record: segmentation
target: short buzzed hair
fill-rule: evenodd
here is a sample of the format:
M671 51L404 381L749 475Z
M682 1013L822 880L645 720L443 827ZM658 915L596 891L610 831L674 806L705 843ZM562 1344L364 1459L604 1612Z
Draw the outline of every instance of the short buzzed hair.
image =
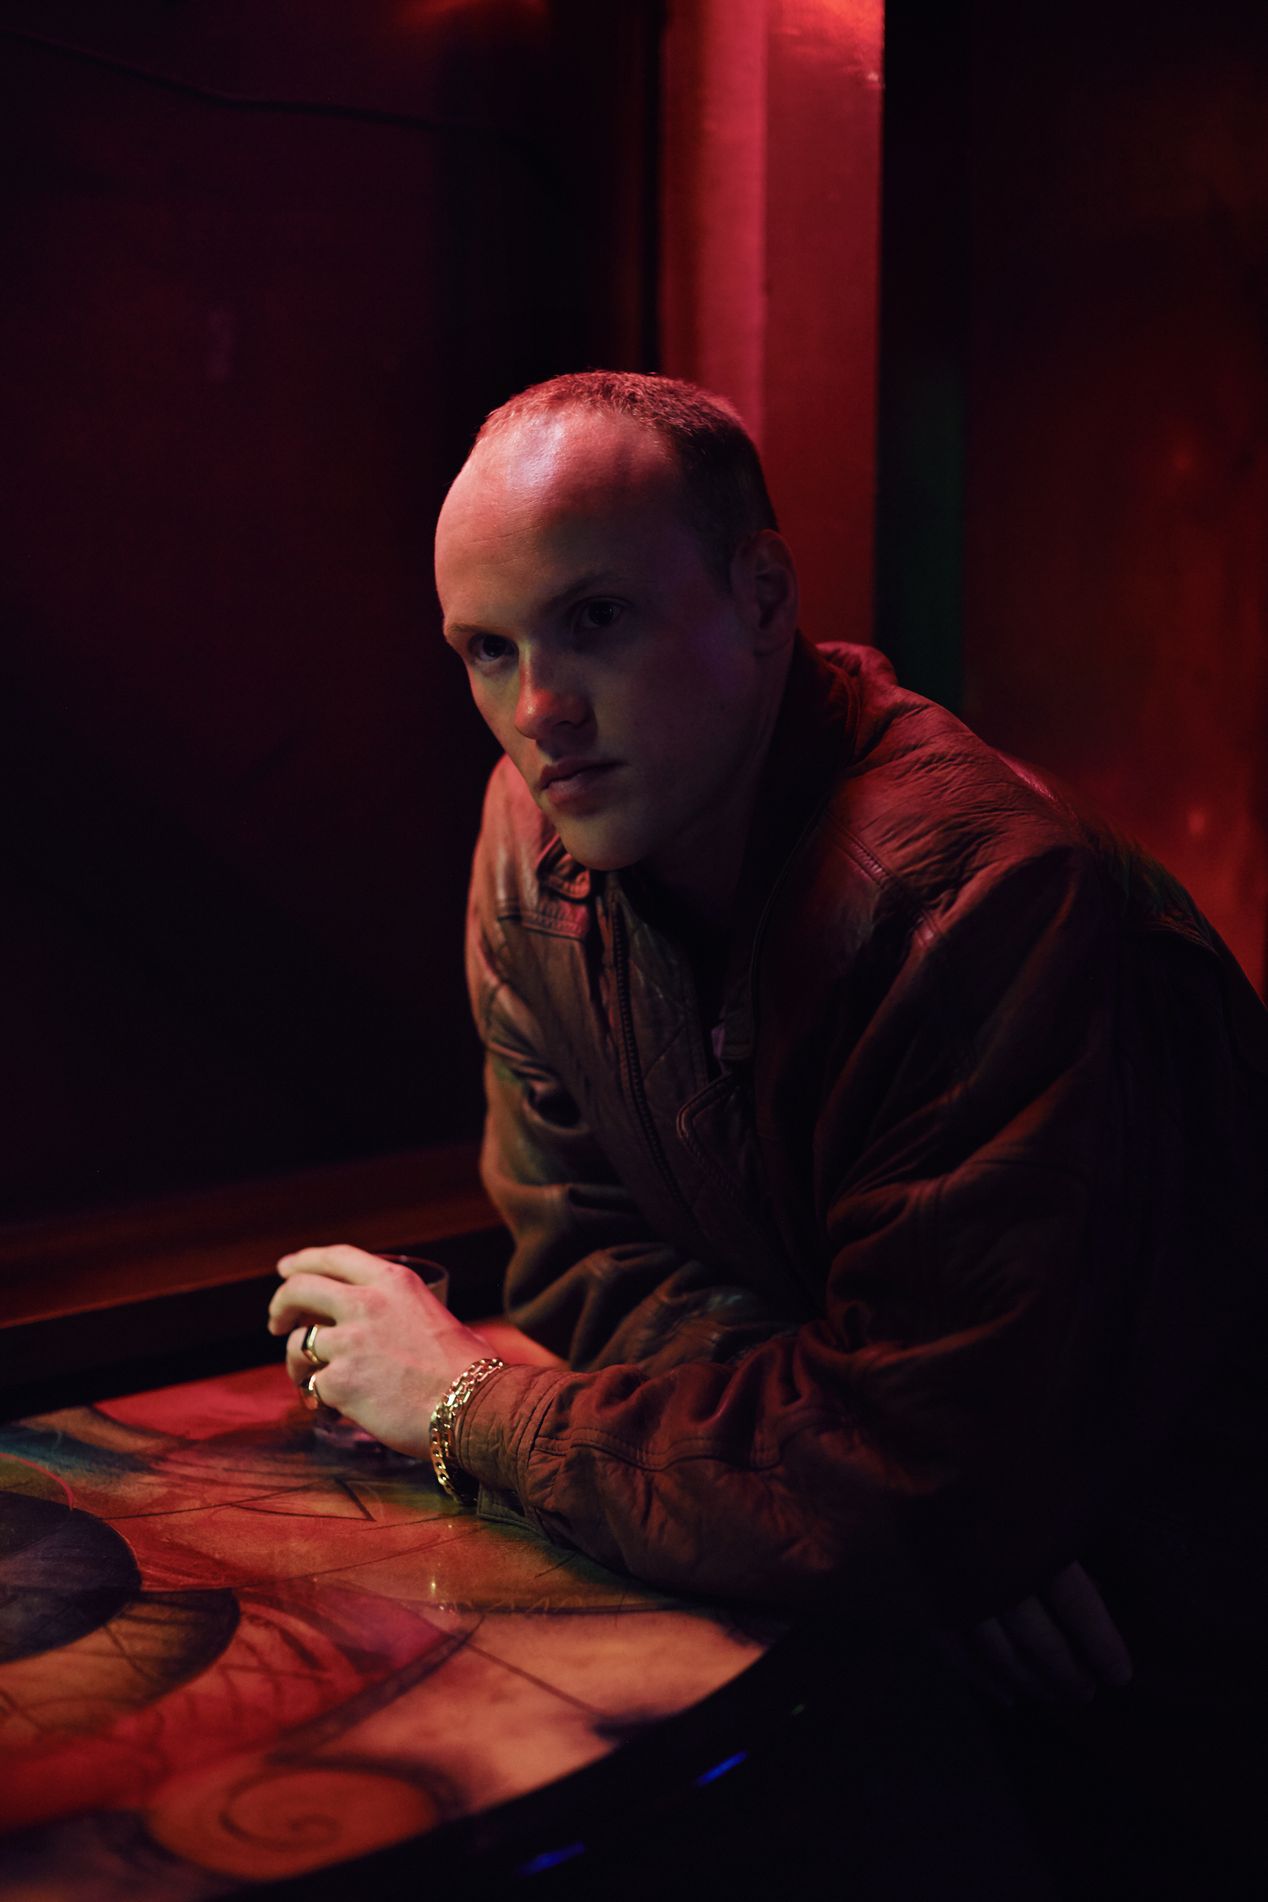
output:
M476 444L525 422L570 408L609 412L653 431L665 441L681 473L687 516L700 541L711 570L724 588L729 587L731 560L737 548L751 533L778 527L757 449L732 404L685 380L647 373L592 370L561 375L528 388L489 413L475 439Z

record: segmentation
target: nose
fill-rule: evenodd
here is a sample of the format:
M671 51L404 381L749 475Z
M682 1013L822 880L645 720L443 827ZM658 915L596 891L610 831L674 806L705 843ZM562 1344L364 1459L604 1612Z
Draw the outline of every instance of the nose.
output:
M567 663L526 654L521 660L515 716L515 728L524 737L540 744L545 743L560 730L584 727L591 718L590 703L579 682L568 675Z

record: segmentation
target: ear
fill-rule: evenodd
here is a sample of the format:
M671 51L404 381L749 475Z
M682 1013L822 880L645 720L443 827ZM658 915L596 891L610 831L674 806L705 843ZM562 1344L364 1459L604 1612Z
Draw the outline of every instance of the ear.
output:
M732 560L731 581L733 595L741 607L753 637L753 651L759 655L774 653L787 645L794 637L799 619L799 587L793 555L782 535L771 529L762 529L747 537L738 547Z

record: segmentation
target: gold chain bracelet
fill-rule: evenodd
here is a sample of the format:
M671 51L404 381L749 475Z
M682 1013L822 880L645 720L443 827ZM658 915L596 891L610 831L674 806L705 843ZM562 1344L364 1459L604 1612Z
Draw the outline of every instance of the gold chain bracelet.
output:
M458 1489L451 1474L452 1434L456 1416L482 1382L505 1365L504 1361L495 1357L486 1357L474 1361L456 1378L434 1408L429 1425L429 1453L436 1479L443 1490L462 1506L474 1504L474 1496L466 1497Z

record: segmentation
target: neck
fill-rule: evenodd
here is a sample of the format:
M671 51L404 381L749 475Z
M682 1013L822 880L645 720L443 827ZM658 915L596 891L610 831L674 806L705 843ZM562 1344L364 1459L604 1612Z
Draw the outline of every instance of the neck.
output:
M688 929L724 934L734 920L737 895L760 782L779 713L791 657L791 646L769 656L769 672L753 723L746 735L723 797L673 845L638 867L641 879Z
M684 853L640 867L640 881L653 895L658 909L667 916L680 921L690 932L709 931L725 932L732 921L752 808L750 803L742 824L706 840L704 853Z

